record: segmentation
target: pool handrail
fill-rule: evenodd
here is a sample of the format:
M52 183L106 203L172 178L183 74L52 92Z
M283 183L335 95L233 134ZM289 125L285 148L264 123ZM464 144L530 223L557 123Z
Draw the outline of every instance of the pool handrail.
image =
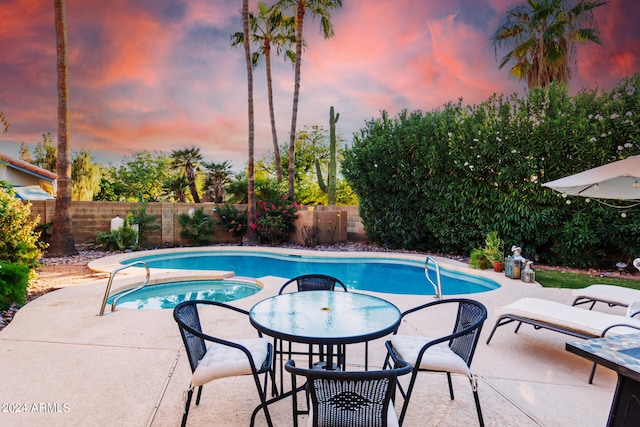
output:
M435 299L442 299L441 279L440 275L440 271L438 262L431 256L427 256L425 262L425 275L429 283L434 287L435 295ZM429 264L430 260L435 266L436 279L437 283L434 283L429 274Z
M129 294L145 287L149 283L150 277L150 270L148 266L145 262L141 261L137 261L130 264L124 265L112 271L109 278L99 313L99 317L103 315L110 292L113 280L116 274L121 271L127 268L137 266L143 266L146 270L146 277L144 282L139 286L135 288L131 289L114 299L112 303L111 312L115 311L115 307L118 300L123 297Z

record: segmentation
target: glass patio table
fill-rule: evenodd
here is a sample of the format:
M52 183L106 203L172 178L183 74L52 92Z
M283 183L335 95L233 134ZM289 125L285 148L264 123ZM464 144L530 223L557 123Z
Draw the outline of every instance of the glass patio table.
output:
M320 291L306 291L278 295L266 299L253 306L249 312L250 322L256 329L269 336L291 342L320 345L326 347L326 368L333 368L333 346L365 342L385 336L393 332L399 324L401 317L399 309L392 303L383 299L365 294L350 292Z
M316 290L282 294L271 297L257 303L249 311L250 322L256 329L264 334L281 340L299 343L318 345L327 350L320 353L325 357L316 367L333 370L333 347L341 348L348 344L360 343L383 337L393 332L400 325L401 313L395 305L383 299L365 294L349 292ZM269 405L303 389L303 385L297 390L292 390L281 394L265 403ZM297 427L297 415L308 412L293 407L293 425ZM262 407L262 404L255 408L252 419ZM365 370L368 362L367 350L365 350Z

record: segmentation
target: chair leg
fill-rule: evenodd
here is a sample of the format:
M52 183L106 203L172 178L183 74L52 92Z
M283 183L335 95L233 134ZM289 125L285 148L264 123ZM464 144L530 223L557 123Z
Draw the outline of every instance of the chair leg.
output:
M593 364L590 374L588 383L591 384L592 384L596 369L597 365L598 364L594 363Z
M266 389L263 394L262 385L258 374L254 373L253 377L259 394L261 402L261 406L264 412L268 427L273 427L273 425L268 408L266 396ZM250 425L253 426L255 421L255 416L257 412L255 409L251 417L251 421Z
M196 405L199 405L202 391L203 386L199 386L196 401Z
M473 393L477 411L479 422L480 427L484 427L484 424L483 417L480 404L479 397L476 388L476 390L473 390Z
M400 387L400 383L398 382L399 389L404 398L404 400L399 419L399 426L402 426L406 413L410 399L415 383L418 372L414 367L411 373L411 378L409 384L405 393L402 392L402 388Z
M186 426L186 422L188 417L188 414L192 397L193 393L193 389L191 388L187 391L187 396L183 415L182 420L181 426L184 427Z
M454 400L454 395L452 381L451 374L450 372L446 372L449 388L451 401L452 400Z

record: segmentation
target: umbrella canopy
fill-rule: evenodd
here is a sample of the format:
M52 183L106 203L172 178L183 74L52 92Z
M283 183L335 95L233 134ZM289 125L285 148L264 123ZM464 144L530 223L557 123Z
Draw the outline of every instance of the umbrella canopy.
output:
M543 184L542 185L562 193L569 195L587 197L597 199L608 199L640 201L640 154L618 161L601 166L563 178Z

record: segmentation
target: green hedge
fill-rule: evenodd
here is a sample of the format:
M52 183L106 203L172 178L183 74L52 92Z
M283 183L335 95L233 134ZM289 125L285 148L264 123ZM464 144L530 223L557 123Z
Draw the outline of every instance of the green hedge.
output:
M19 264L1 263L0 261L0 310L3 310L9 307L14 302L19 305L23 305L26 301L26 290L28 286L30 268L24 265Z
M13 190L4 187L0 184L0 261L23 264L31 268L35 269L38 261L42 255L42 251L47 245L37 240L40 234L37 230L39 223L39 218L31 218L30 209L30 205L23 202L15 197Z
M417 249L468 255L474 247L481 247L488 233L496 229L507 245L522 246L524 256L531 258L535 256L547 263L585 267L599 264L608 266L640 255L640 208L628 210L623 219L621 211L575 197L569 205L557 192L541 187L543 183L633 155L640 154L640 74L622 80L610 93L587 89L571 97L563 85L533 90L525 96L494 96L479 105L463 106L462 99L431 112L402 112L393 119L384 111L380 118L370 120L354 137L353 146L346 151L342 166L344 175L359 197L361 218L369 240L393 248Z

